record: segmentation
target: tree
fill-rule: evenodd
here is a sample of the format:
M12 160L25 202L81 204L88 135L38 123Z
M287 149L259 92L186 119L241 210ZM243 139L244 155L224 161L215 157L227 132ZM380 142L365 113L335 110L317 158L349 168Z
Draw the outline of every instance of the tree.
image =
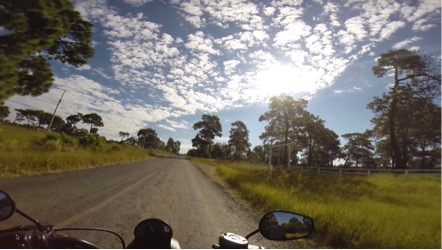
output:
M177 154L181 153L180 152L180 150L181 142L177 140L178 141L175 141L172 153Z
M394 132L399 150L399 155L406 167L412 164L421 168L437 166L440 161L441 128L440 126L441 116L441 108L437 105L433 103L432 98L419 96L406 86L399 86L396 91L395 96L397 101ZM389 115L390 103L393 98L391 93L381 95L383 97L376 97L366 106L375 113L375 117L371 121L375 125L373 129L375 135L378 140L376 144L376 152L383 166L394 166L395 161L390 134L390 117ZM420 162L416 159L420 158Z
M0 105L0 120L2 120L6 119L9 115L10 113L9 108L8 106L4 106Z
M83 115L82 113L78 113L75 115L71 115L66 118L67 123L73 128L75 127L77 123L83 120Z
M265 146L259 145L257 146L255 146L252 151L251 154L250 158L253 160L260 162L266 162L268 157L266 153L267 151L265 148Z
M95 113L90 113L92 114L87 114L83 116L83 123L90 124L90 133L93 133L93 126L98 127L102 127L104 126L104 122L103 124L102 120L101 116ZM96 131L95 132L96 134Z
M251 144L249 142L249 132L245 124L241 121L236 121L230 125L232 125L232 127L230 131L229 142L228 140L229 145L233 147L234 151L234 156L236 159L238 161L244 157L244 156L250 149Z
M197 135L192 141L192 145L198 148L199 154L200 156L210 158L211 147L213 143L215 136L222 137L222 127L219 119L216 115L212 115L202 114L202 121L197 122L192 126L196 130L200 130Z
M341 136L348 141L343 147L345 159L344 167L349 165L351 166L354 164L355 167L359 167L359 166L368 168L370 167L374 167L374 147L370 139L371 135L371 131L367 131L363 133L348 133Z
M400 145L397 136L398 109L399 101L398 97L399 93L403 87L413 91L416 95L425 94L432 94L436 92L440 93L440 65L438 71L434 72L434 68L431 64L427 57L418 54L417 52L400 49L402 50L389 51L380 55L375 66L372 69L373 74L379 78L392 73L394 81L389 94L389 98L384 100L387 104L384 110L388 123L388 135L391 148L392 164L393 168L407 168L407 151L404 145Z
M335 159L339 158L341 152L340 145L339 136L333 131L327 128L323 127L320 132L319 142L315 151L314 154L315 161L317 165L327 167L332 167Z
M165 149L167 151L174 154L179 154L181 143L180 141L175 141L171 138L168 139Z
M215 159L220 159L224 160L228 158L228 154L226 150L226 147L227 145L220 143L215 143L212 148L211 152L210 153L211 157Z
M259 117L259 122L268 121L268 125L265 126L265 131L261 134L259 138L264 141L264 144L270 143L271 144L285 144L293 141L299 133L299 126L301 117L303 116L307 101L303 100L304 99L295 100L290 96L286 94L281 94L281 95L270 98L269 107L270 110ZM284 152L283 152L281 161L287 163L288 161L288 148L286 145Z
M166 144L166 151L172 153L174 150L175 145L175 141L171 138L169 138Z
M138 138L138 144L145 148L157 149L161 149L166 146L165 145L163 146L164 143L159 139L155 130L150 128L143 128L145 129L140 129L137 134Z
M2 87L0 91L0 105L6 99L15 94L35 96L47 92L52 84L52 73L48 60L56 60L76 66L85 64L88 58L92 57L94 52L91 46L92 24L82 19L79 12L75 10L70 0L17 0L13 1L2 1L0 11L0 26L7 31L0 36L0 79L2 79Z
M137 139L134 137L132 136L128 138L123 142L130 145L136 145L137 143Z
M55 114L51 129L56 131L58 132L62 132L66 125L66 123L60 116L56 115ZM47 125L49 125L50 121L49 122Z
M121 141L124 141L124 138L128 137L127 138L131 135L127 132L120 131L119 134L120 138L121 136Z
M40 128L45 125L49 125L52 118L52 114L46 112L41 110L35 110L32 112L36 118L37 122L38 122L37 126Z
M17 113L16 121L17 120L22 120L26 119L27 121L27 125L32 125L37 119L37 118L35 114L34 110L28 109L15 109Z
M295 136L296 141L298 141L298 146L303 152L306 157L305 161L306 165L310 166L319 165L317 166L332 167L334 159L338 158L339 148L340 143L338 139L340 137L335 132L325 127L324 123L325 121L307 111L304 111L302 116L298 120L298 132Z

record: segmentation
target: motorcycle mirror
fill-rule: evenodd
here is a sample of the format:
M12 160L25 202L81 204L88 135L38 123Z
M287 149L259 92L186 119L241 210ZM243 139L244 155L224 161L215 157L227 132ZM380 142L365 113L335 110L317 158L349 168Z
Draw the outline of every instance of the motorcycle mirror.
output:
M6 193L2 191L0 191L0 221L3 221L7 219L13 215L16 209L15 204L11 197Z
M313 219L307 216L290 212L277 210L279 211L271 211L265 214L259 223L259 230L262 235L266 238L270 240L281 240L279 241L297 239L305 237L311 234L314 228L314 224Z

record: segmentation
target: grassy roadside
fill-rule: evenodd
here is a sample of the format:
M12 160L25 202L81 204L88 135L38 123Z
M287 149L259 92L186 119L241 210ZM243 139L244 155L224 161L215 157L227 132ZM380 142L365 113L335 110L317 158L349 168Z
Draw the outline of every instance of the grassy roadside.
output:
M197 159L191 160L199 166L208 165L215 167L217 176L229 187L234 189L245 199L249 202L258 213L274 209L285 209L309 215L315 219L316 229L314 241L321 245L336 248L441 248L441 181L440 176L411 176L407 178L403 176L396 177L389 175L374 175L370 177L326 175L320 175L297 171L288 172L277 168L270 175L265 167L255 166L243 163L234 163Z
M145 159L147 159L152 156L162 156L164 153L157 151L148 151L136 146L117 144L119 143L105 143L99 150L95 149L83 148L73 145L63 145L57 141L48 141L42 142L46 135L46 132L42 130L29 129L8 124L0 123L0 177L13 177L27 175L37 175L49 173L56 173L66 171L99 167Z

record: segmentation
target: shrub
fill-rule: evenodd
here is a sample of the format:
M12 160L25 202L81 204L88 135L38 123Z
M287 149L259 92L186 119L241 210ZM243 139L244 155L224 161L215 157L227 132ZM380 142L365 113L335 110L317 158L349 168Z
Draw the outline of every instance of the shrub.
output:
M44 149L42 150L49 151L60 151L61 149L61 147L58 141L50 140L44 143L42 148Z
M87 134L79 139L79 144L84 148L89 148L93 150L101 150L103 147L105 143L105 138L96 134Z
M75 139L63 133L59 134L53 133L49 134L48 134L43 138L39 141L39 140L34 141L35 144L38 145L43 145L49 141L55 141L59 143L60 145L65 146L75 146L77 143Z
M73 138L63 133L59 134L59 141L60 141L62 145L71 146L75 146L77 143L75 139L76 138Z

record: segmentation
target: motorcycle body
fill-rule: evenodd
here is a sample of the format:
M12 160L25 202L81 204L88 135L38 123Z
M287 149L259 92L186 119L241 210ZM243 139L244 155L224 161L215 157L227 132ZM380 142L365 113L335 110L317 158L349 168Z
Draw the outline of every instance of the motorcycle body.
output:
M86 249L101 248L98 246L85 240L72 237L66 234L66 231L100 231L109 233L114 235L120 240L122 248L126 248L126 243L121 235L111 230L102 228L58 228L51 225L43 225L37 220L16 208L14 201L7 193L0 191L0 221L6 220L15 213L19 214L32 222L33 225L19 226L0 231L0 248L26 248L24 249L37 248L41 249L48 248L75 248ZM248 238L259 232L264 237L270 240L280 241L291 240L307 237L312 233L314 226L313 219L307 216L287 211L275 210L266 213L260 220L258 229L250 233L244 237L240 235L232 233L224 233L218 238L218 243L211 246L216 249L232 249L239 248L243 249L252 248L264 248L262 247L249 244ZM128 249L153 248L157 249L180 248L178 241L173 238L173 231L171 226L161 219L154 218L150 218L142 221L137 224L134 230L134 238L127 246Z

